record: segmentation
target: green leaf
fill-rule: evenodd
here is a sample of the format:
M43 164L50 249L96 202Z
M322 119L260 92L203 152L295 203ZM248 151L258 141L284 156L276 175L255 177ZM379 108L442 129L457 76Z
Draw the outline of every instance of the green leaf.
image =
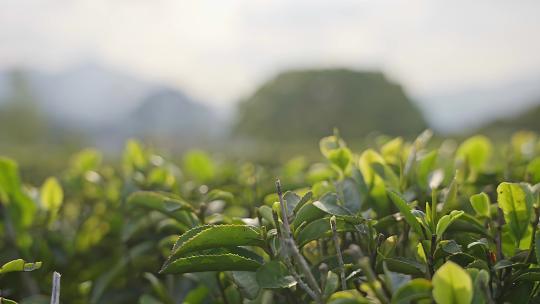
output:
M194 210L192 206L177 196L173 194L169 193L148 191L139 191L130 195L127 200L128 204L134 205L147 208L153 210L159 211L165 214L170 214L174 212L179 210L192 211Z
M209 201L220 200L224 201L228 203L232 203L234 199L234 195L232 193L225 191L217 189L213 189L215 190L211 190L208 194L207 200Z
M193 228L180 236L173 247L171 255L166 263L166 264L176 258L187 253L201 250L221 247L244 246L265 246L261 234L258 228L246 225L206 225Z
M324 291L323 292L325 297L329 297L331 295L338 289L339 285L339 278L337 274L331 271L328 271L327 277L326 279L326 283L324 287Z
M0 274L3 274L11 272L23 272L21 271L27 272L39 269L42 265L42 262L28 263L27 263L22 259L18 259L5 263L0 269Z
M136 140L130 139L126 144L123 157L123 164L125 172L130 175L133 171L140 170L144 169L148 162L147 156L140 142Z
M464 214L464 211L460 211L454 210L449 215L445 215L439 219L436 229L436 234L438 239L441 239L444 233L449 226L456 220Z
M490 140L486 137L481 135L477 135L469 138L462 143L457 150L456 155L457 159L462 161L466 161L470 168L475 171L481 171L486 165L492 153L493 148Z
M146 191L139 191L130 195L127 200L128 205L136 206L160 212L172 218L185 225L187 229L198 224L199 220L191 213L194 212L193 207L176 195L170 193Z
M308 191L308 192L304 194L304 195L294 208L294 210L293 210L295 214L298 213L298 212L300 209L302 207L307 203L310 201L313 196L313 192L312 191Z
M369 195L377 201L374 207L377 212L381 214L387 214L389 207L387 203L386 191L386 187L385 182L381 176L374 170L373 164L380 164L385 165L384 159L375 151L370 149L364 151L361 155L359 159L358 165L363 177L366 184L370 190Z
M354 179L348 177L343 180L340 184L343 194L343 203L345 207L353 213L357 213L361 209L364 199L362 195L359 190L359 188Z
M40 192L40 200L45 209L50 211L55 212L59 209L63 201L63 196L64 196L62 188L59 183L57 179L53 177L48 177L42 186Z
M297 233L295 237L297 241L299 247L303 247L303 246L311 241L319 239L325 237L329 237L332 233L330 225L329 218L325 217L311 222L305 226ZM356 231L355 227L351 224L340 218L336 218L336 228L338 232L352 231Z
M507 225L509 225L511 233L515 239L518 245L524 236L530 224L531 212L533 201L534 199L529 191L522 184L502 182L497 188L499 206L503 211L505 221Z
M175 274L199 272L214 271L256 271L261 265L259 262L251 258L251 257L233 253L222 253L224 254L202 255L198 255L179 258L166 265L160 272L164 274Z
M410 281L401 286L394 294L392 298L392 304L408 304L412 302L431 298L432 290L433 287L430 281L425 279L419 278Z
M443 213L447 213L450 210L458 208L457 202L458 186L459 186L458 182L455 177L454 178L448 188L448 190L444 200L442 209Z
M433 171L437 161L438 151L434 150L424 155L417 160L416 171L417 169L417 183L422 187L428 189L429 174Z
M490 201L489 197L486 193L482 192L481 193L473 195L470 198L470 202L477 215L487 218L491 217L490 216Z
M340 147L344 147L346 146L345 142L341 139L333 135L334 136L330 136L324 137L320 140L319 145L320 150L323 155L327 158L329 158L332 151L339 149Z
M417 233L420 237L424 236L422 229L419 222L413 214L411 209L405 200L396 192L392 190L388 190L388 194L395 205L398 209L405 220L410 226L413 231Z
M161 302L160 303L170 304L174 303L174 302L169 295L167 290L166 288L160 280L154 275L150 273L147 272L143 274L143 277L149 281L155 294L158 296Z
M209 292L209 291L208 287L202 284L199 284L198 287L190 291L183 300L182 303L185 304L201 304L206 302L204 302Z
M350 150L345 147L341 147L333 150L329 150L327 158L329 159L331 163L337 167L342 171L345 171L350 163L352 158L352 154Z
M17 302L12 300L1 297L0 298L0 303L3 304L18 304Z
M256 279L258 284L261 288L272 289L285 288L289 288L296 285L296 280L290 275L288 270L286 266L282 263L278 261L271 261L266 263L258 269L256 275Z
M188 176L195 178L198 182L202 182L202 183L210 181L215 175L215 165L210 157L206 152L199 150L193 150L186 153L183 159L183 166L185 171Z
M426 271L426 267L425 265L414 260L402 257L397 257L393 258L388 258L384 259L385 264L386 262L387 268L391 271L396 272L404 274L415 275L424 275Z
M289 216L293 214L294 210L298 204L301 200L301 197L295 193L290 191L288 191L283 195L283 199L285 200L287 204L288 214Z
M540 183L540 157L538 157L534 159L527 165L526 171L530 178L532 183Z
M338 291L331 295L327 302L329 304L366 304L373 303L372 301L368 301L365 297L356 290L346 290L344 291Z
M256 299L261 289L258 283L256 277L256 272L242 271L231 271L230 274L236 286L238 286L240 293L246 298L251 300Z
M296 229L304 222L309 223L317 219L321 218L327 214L339 216L349 216L352 214L343 207L337 204L337 195L333 194L326 194L318 201L312 203L308 203L303 206L298 212L296 216L293 221L292 226Z
M473 296L473 288L472 281L468 273L463 268L452 262L448 261L437 270L432 280L433 288L433 297L438 304L466 304L471 303Z

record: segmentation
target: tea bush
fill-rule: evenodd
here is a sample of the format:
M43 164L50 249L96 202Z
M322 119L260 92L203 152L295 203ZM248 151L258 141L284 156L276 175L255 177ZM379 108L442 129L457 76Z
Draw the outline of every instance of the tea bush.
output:
M439 303L528 303L540 301L540 233L538 227L540 212L540 144L535 133L517 132L508 143L493 144L487 137L474 136L457 145L452 139L430 144L431 133L427 130L411 143L399 138L386 140L377 146L357 153L351 151L338 133L320 140L320 150L326 161L309 165L299 157L277 168L212 158L200 150L187 153L180 167L135 141L128 141L121 164L112 166L103 162L101 152L89 149L76 154L63 174L48 179L39 187L24 185L20 180L16 163L8 159L0 159L1 262L9 262L0 269L1 296L27 303L49 303L52 271L62 273L61 301L65 303ZM10 269L36 271L3 275ZM40 261L29 265L23 261Z

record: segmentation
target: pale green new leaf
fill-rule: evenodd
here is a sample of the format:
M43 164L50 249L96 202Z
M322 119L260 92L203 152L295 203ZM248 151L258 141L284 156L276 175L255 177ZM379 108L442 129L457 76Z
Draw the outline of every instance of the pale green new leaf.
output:
M21 271L27 272L32 271L38 269L42 266L42 262L28 263L27 263L22 259L17 259L6 263L0 268L0 274L3 274L11 272L23 272Z
M438 239L441 239L444 233L449 226L456 220L464 214L464 211L459 211L455 210L451 212L451 213L440 218L437 224L436 230L436 234Z
M471 303L473 296L473 286L472 281L468 273L458 265L453 262L448 261L437 270L432 280L433 288L433 297L438 304L467 304Z
M509 225L510 231L518 244L525 234L530 223L532 206L534 199L529 191L522 184L502 182L497 188L498 198L498 203L503 212L506 224Z
M481 192L481 193L473 195L470 197L470 201L471 205L477 214L477 215L488 218L490 217L490 200L487 194L483 192Z
M64 196L62 188L59 183L57 179L53 177L48 177L42 186L40 192L40 200L43 206L46 210L50 210L52 212L56 212L60 207L63 201L63 196Z

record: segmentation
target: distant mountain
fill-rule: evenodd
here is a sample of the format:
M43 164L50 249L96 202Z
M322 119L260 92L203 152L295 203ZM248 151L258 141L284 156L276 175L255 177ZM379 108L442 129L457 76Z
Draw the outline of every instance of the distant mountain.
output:
M519 114L508 117L495 120L481 127L478 131L486 134L499 135L507 135L514 132L522 130L526 130L533 131L540 133L540 97L536 101L535 105L525 110L520 112Z
M87 127L99 124L110 123L124 116L137 106L141 101L156 85L104 67L95 63L86 63L55 73L50 73L32 70L23 71L35 97L42 109L54 119L71 125ZM4 76L0 78L0 94L6 95L9 91L9 87L5 84L8 79L3 72Z
M39 71L27 70L17 74L23 75L35 101L42 110L49 117L51 124L58 127L81 130L97 143L108 146L121 144L128 137L147 137L174 138L180 141L197 140L211 135L223 128L213 109L206 106L177 89L129 76L93 63L87 63L56 73L47 73ZM0 73L0 107L2 101L10 97L10 72Z
M203 134L210 135L216 132L215 128L218 119L214 112L207 107L195 101L184 94L176 90L164 88L153 92L144 99L141 105L132 112L126 119L126 123L130 131L136 134L155 136L171 135L176 136L180 135L185 136L195 136Z
M334 127L338 127L345 138L359 139L371 132L380 132L391 135L415 136L427 126L422 114L413 102L408 98L400 85L389 81L381 72L357 71L342 69L325 69L323 70L305 70L285 72L264 84L251 96L241 104L235 131L238 135L267 140L282 141L316 140L331 133Z

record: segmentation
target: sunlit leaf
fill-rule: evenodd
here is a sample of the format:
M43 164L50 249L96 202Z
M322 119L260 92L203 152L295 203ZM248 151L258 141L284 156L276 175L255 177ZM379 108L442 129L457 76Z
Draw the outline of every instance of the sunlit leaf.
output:
M473 287L471 278L465 270L451 261L447 262L437 270L432 280L433 288L433 297L438 304L466 304L471 303L473 296Z

